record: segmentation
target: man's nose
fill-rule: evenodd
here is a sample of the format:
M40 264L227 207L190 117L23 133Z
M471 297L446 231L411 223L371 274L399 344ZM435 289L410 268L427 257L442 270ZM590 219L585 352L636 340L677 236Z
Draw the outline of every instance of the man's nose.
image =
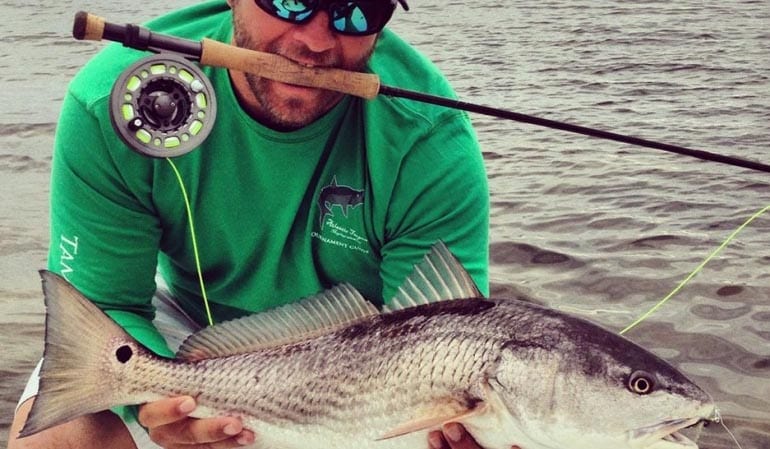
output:
M303 43L309 50L319 53L329 50L336 45L336 39L333 32L330 28L329 20L330 20L328 13L324 11L320 11L307 23L297 26L295 33L295 38Z

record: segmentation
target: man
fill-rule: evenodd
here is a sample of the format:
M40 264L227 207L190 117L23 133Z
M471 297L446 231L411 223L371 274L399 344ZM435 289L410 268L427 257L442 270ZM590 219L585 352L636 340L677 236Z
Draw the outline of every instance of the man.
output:
M371 300L384 303L437 239L443 240L461 260L483 292L487 294L488 196L483 160L466 114L406 100L383 97L367 101L323 90L290 85L241 72L205 67L217 95L219 113L212 133L199 148L170 162L133 153L116 135L109 120L109 92L120 73L144 54L113 45L96 56L73 80L64 103L56 137L52 174L50 270L59 272L145 345L162 355L174 354L152 323L156 270L187 313L203 326L209 307L216 322L294 301L344 281L352 284ZM196 5L164 16L148 25L154 30L197 40L207 37L246 48L278 54L305 65L376 72L385 83L442 95L454 95L447 83L434 67L384 26L396 8L396 0L355 0L336 3L306 0L218 0ZM166 448L186 447L229 448L252 443L256 436L235 418L187 419L196 405L193 398L180 396L139 406L138 419L154 442ZM15 440L34 399L22 400L12 427L9 447L135 447L122 421L110 411L84 417L22 440ZM432 432L426 445L459 449L477 447L460 426L451 424L442 432ZM185 185L197 231L192 232L179 182ZM324 193L343 186L356 200L346 201ZM205 281L208 300L200 287L198 273Z

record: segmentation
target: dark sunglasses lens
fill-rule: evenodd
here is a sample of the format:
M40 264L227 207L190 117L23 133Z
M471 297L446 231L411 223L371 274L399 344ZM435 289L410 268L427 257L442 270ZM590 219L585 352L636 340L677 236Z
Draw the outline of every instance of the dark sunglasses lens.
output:
M315 11L318 4L318 0L255 0L258 6L266 12L278 18L297 23L301 23L310 18Z
M347 0L333 3L330 10L332 27L337 31L343 34L354 35L364 35L373 34L381 31L391 17L395 8L394 4L390 2L382 0Z
M396 2L384 0L344 0L330 2L328 8L332 28L341 34L354 35L369 35L381 31L393 14ZM263 10L274 17L294 23L302 23L310 19L318 9L324 7L320 0L255 0L256 4Z

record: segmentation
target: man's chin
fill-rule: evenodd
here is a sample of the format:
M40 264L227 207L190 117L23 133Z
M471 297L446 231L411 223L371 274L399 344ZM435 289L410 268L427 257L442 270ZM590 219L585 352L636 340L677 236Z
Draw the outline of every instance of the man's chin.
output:
M261 111L260 117L255 117L264 125L277 130L284 131L296 130L310 124L324 114L316 108L309 107L305 102L294 98L276 102L272 102L266 110Z
M288 84L252 76L247 73L247 80L256 100L255 107L249 111L252 116L264 125L277 130L294 130L305 126L315 121L322 116L336 104L341 99L342 94L330 91Z
M303 127L315 121L331 109L340 99L341 95L331 95L326 91L304 87L279 83L281 85L272 90L269 96L267 107L269 114L279 127L295 129Z

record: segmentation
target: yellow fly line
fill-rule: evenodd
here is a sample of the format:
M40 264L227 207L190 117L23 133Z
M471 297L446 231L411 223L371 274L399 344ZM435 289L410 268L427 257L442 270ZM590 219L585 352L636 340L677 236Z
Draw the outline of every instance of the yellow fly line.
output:
M198 247L192 211L188 195L181 175L176 166L170 158L166 158L173 170L180 186L186 209L191 237L195 262L202 296L206 312L209 325L213 326L214 324L204 283Z
M753 221L770 209L770 204L754 214L749 218L740 226L728 236L726 240L715 250L697 267L666 296L656 304L649 310L635 321L619 332L622 335L629 331L640 323L648 318L667 302L671 298L675 295L693 278L703 269L705 265L713 259L717 255L747 226Z

